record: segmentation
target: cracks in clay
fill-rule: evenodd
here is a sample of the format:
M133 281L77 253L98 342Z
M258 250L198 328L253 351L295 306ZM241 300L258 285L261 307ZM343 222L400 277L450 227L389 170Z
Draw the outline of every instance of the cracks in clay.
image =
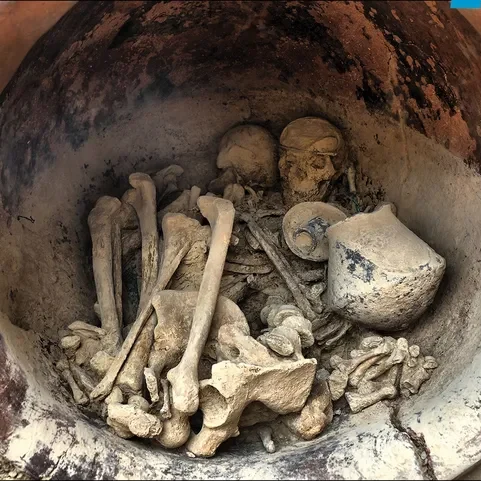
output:
M401 433L406 434L414 449L414 452L416 459L423 474L423 479L428 480L437 480L429 447L427 445L423 434L416 432L407 426L404 426L399 418L399 410L400 406L399 403L393 404L389 407L390 417L390 421L394 428Z
M66 449L59 457L57 461L48 473L43 476L42 479L51 479L53 474L57 469L65 457L67 456L71 449L76 443L77 442L75 438L73 438L70 443L68 447Z

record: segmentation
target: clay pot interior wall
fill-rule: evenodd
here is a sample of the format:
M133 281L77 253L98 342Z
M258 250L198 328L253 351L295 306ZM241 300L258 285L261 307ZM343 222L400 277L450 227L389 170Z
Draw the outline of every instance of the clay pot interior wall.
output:
M4 456L33 476L126 477L219 477L225 474L240 479L254 475L266 478L335 476L340 479L391 476L416 479L457 476L481 457L478 440L481 424L477 414L481 300L479 292L481 223L480 194L481 75L479 35L459 13L450 10L448 2L236 2L79 2L35 44L0 97L0 298L1 321L0 356L6 375L0 375L0 436L5 446ZM380 192L397 206L399 218L447 260L446 274L433 306L405 336L438 359L440 365L419 395L404 403L398 415L403 427L422 433L430 454L429 463L420 462L422 451L383 408L336 421L317 441L299 444L269 457L256 445L225 449L213 460L198 461L115 438L69 403L49 362L58 330L76 320L96 322L92 307L95 298L87 216L99 195L120 196L128 186L128 175L135 170L151 172L175 162L185 168L184 183L205 186L217 174L215 162L220 136L233 125L250 122L267 127L276 138L290 121L309 114L324 117L341 129L357 171L370 182L362 188ZM362 460L372 455L375 462L367 466Z

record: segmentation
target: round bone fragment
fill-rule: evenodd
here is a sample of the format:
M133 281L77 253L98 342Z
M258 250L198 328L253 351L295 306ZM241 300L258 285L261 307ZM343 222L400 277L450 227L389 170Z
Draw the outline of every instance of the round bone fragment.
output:
M78 348L80 347L81 343L81 339L80 337L76 335L71 335L73 336L66 336L61 339L60 344L61 347L64 351L67 357L73 357Z
M140 409L145 412L148 412L150 405L149 403L146 399L139 395L133 395L129 397L128 401L128 405L132 405Z
M296 350L300 351L300 341L299 334L293 329L288 327L280 326L275 328L266 334L264 338L266 343L270 349L281 356L286 357L290 356L296 352Z
M433 300L443 276L446 264L445 260L397 219L389 206L385 206L378 211L366 214L360 213L328 228L327 233L329 241L329 256L327 302L330 309L354 324L382 331L394 331L406 328L420 317Z
M419 357L420 353L420 349L418 345L412 345L410 346L409 347L409 354L414 358L415 358Z
M262 127L255 125L241 125L231 129L225 133L221 140L217 160L217 167L221 169L233 168L245 183L267 186L272 186L276 183L277 175L276 142L270 133Z
M281 325L286 318L290 316L295 316L299 315L302 316L302 313L298 307L294 305L288 304L282 304L274 306L267 316L267 325L272 328L276 327Z
M295 330L299 335L301 341L301 345L303 348L310 347L314 344L314 338L312 332L312 326L311 322L302 316L296 315L294 316L290 316L284 319L282 323L282 327L287 327Z
M279 168L281 176L284 202L289 206L305 201L320 201L326 193L330 181L338 177L345 168L345 145L340 131L328 121L317 117L303 117L295 120L287 125L280 136L280 155Z
M284 237L289 248L294 254L303 259L320 262L328 260L329 252L329 246L326 232L329 227L347 218L345 214L336 207L324 202L304 202L294 206L288 211L284 217L282 226Z
M436 360L433 356L425 356L424 359L423 368L426 369L436 369L438 366L438 364Z
M90 367L98 376L103 377L107 372L114 359L114 357L110 355L106 352L102 350L100 350L90 359L89 364Z

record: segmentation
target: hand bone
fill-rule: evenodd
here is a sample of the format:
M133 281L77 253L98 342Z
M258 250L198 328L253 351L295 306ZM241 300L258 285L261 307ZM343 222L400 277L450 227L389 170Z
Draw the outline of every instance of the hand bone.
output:
M385 383L377 383L380 384L378 389L370 393L366 394L351 392L347 392L345 396L352 412L357 413L370 406L384 399L393 399L397 394L397 390L396 386L389 382Z
M76 382L70 370L69 369L69 365L67 361L59 361L57 364L57 368L60 372L63 378L68 384L71 390L73 398L75 403L81 405L86 405L89 401L88 397L84 394Z

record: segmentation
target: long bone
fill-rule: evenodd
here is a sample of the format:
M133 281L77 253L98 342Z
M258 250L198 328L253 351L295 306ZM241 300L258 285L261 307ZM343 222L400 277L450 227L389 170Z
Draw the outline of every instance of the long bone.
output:
M313 322L313 331L326 324L327 320L327 316L318 314L314 311L311 304L300 287L302 283L298 276L293 272L284 256L269 239L269 235L256 223L251 215L245 214L241 214L240 218L247 223L249 230L261 246L284 280L287 286L291 292L295 300L296 304L301 310L304 316Z
M172 405L181 412L188 414L193 414L198 410L199 400L198 365L203 350L208 337L219 291L226 256L230 241L234 220L235 212L232 202L208 196L200 196L197 202L199 208L203 216L207 218L212 229L212 236L210 250L199 291L197 305L195 310L187 346L181 361L177 366L168 372L167 377L172 387Z
M123 365L129 356L138 337L147 322L150 318L154 311L151 299L154 296L165 288L182 259L188 251L190 246L186 241L190 227L190 222L197 222L189 218L182 214L167 214L164 218L162 224L162 228L164 236L164 253L162 259L162 266L158 273L157 279L149 300L142 305L136 320L130 329L118 354L110 366L104 377L90 395L92 399L100 400L107 396L111 390Z
M158 272L158 249L159 241L156 212L156 189L154 183L148 174L134 173L129 176L129 181L135 191L126 198L126 202L133 206L139 220L142 243L142 283L139 306L139 311L144 303L148 303ZM143 382L143 369L147 363L150 350L153 340L153 332L156 322L156 317L153 313L145 325L117 379L117 384L124 390L128 392L139 392Z
M162 265L158 275L157 281L152 293L152 299L154 299L165 289L180 263L189 250L193 243L197 241L196 237L190 233L197 230L192 228L199 225L198 221L190 218L183 214L177 214L169 213L164 216L162 223L162 229L164 237L164 253L162 259ZM137 338L153 311L152 300L141 308L142 309L136 320L132 326L118 354L110 366L104 377L90 395L92 399L100 400L109 394L114 384L118 374L129 354ZM153 363L149 359L149 366Z
M129 176L129 182L135 190L136 194L127 200L134 208L139 219L142 243L142 286L140 304L147 302L155 283L158 273L158 251L159 239L157 226L156 209L156 190L155 185L151 178L147 174L139 173L134 173Z
M157 439L164 447L175 448L185 444L190 432L189 417L171 406L171 418L168 413L170 389L165 379L161 375L178 364L187 345L194 312L196 308L198 293L196 292L166 290L155 295L152 302L156 310L158 321L154 334L155 338L154 344L149 362L149 366L161 380L164 397L164 405L159 413L164 422L164 429L162 433ZM204 349L204 354L211 358L215 358L218 351L218 345L222 340L222 330L228 326L237 327L242 336L246 336L249 331L247 320L238 306L233 302L223 296L219 296L217 302L207 344ZM227 334L228 341L232 343L232 337L229 330ZM258 342L254 354L259 358ZM267 352L264 346L259 346L263 349Z
M138 219L134 208L131 204L131 199L136 196L135 190L131 189L124 193L121 199L121 205L113 217L112 228L112 239L113 273L114 293L118 319L119 319L119 325L123 326L122 293L122 267L123 245L123 239L122 230L136 228L138 225Z
M103 340L104 349L110 354L114 354L119 350L121 343L121 326L118 317L115 298L113 275L112 226L112 218L121 206L121 202L117 199L112 197L102 196L97 202L88 217L88 223L92 239L92 247L93 267L94 277L101 317L101 321L102 327L107 333Z

